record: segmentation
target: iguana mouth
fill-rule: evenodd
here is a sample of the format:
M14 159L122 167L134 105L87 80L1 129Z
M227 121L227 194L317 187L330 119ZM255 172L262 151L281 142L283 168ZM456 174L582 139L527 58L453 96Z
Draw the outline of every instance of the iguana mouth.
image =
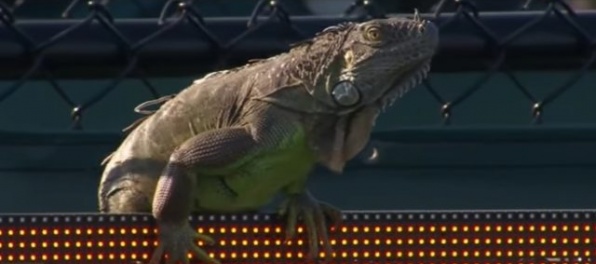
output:
M397 76L393 81L389 88L381 97L379 101L380 106L383 111L388 107L392 106L395 101L405 95L408 91L422 83L422 82L427 76L430 69L430 59L422 62L402 73Z

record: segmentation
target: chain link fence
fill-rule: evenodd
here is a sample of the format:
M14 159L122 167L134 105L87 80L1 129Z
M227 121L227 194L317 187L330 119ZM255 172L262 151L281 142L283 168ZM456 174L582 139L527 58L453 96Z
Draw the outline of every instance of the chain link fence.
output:
M578 1L551 0L547 1L502 1L499 7L491 7L491 1L445 0L437 1L396 1L402 5L393 5L388 1L337 1L347 5L334 16L313 16L312 1L254 1L252 11L244 17L232 16L243 12L230 10L230 2L211 0L208 8L204 2L174 0L147 2L135 0L125 1L62 1L64 5L32 0L0 1L0 108L3 116L0 121L4 130L16 130L34 123L40 129L59 129L68 117L69 130L89 130L85 122L93 123L100 119L120 118L122 127L133 118L132 107L141 102L175 92L187 86L190 81L212 71L241 65L250 59L267 57L287 50L290 44L310 37L323 28L344 21L359 21L390 16L410 16L414 9L406 12L405 8L419 8L426 13L422 16L439 24L441 32L440 50L434 62L430 78L411 97L427 102L421 106L406 97L403 101L404 108L387 116L385 120L401 115L402 119L427 106L431 107L436 123L447 126L453 125L460 108L490 85L515 91L516 95L510 93L503 97L515 97L526 105L526 112L514 112L529 123L541 124L550 107L579 83L595 79L593 72L596 55L595 35L596 12L574 10L572 4L580 6ZM495 98L478 104L492 105L491 111L507 110L510 98ZM31 11L50 6L57 12L55 17L34 16ZM573 102L566 111L591 112L588 104L573 110ZM557 83L541 80L524 80L523 75L537 79L556 76ZM115 131L113 126L89 125L94 129ZM214 17L204 10L218 9L220 16ZM512 12L482 12L506 7ZM466 84L459 83L460 73L470 73L465 76ZM124 2L128 5L128 9L113 9ZM591 123L591 116L583 123ZM545 83L553 88L544 88Z

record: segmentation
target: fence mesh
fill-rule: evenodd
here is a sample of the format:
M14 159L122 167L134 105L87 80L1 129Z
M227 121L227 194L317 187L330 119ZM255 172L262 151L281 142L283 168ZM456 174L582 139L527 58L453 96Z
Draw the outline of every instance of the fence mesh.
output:
M68 26L59 31L42 37L38 34L34 36L26 29L30 24L45 22L32 20L28 24L27 6L31 11L36 5L47 6L48 2L28 0L0 1L0 27L5 34L0 35L0 45L4 46L7 58L0 60L0 64L20 66L20 70L16 70L0 85L0 105L10 100L30 82L43 83L70 109L71 128L77 130L85 129L82 121L90 109L104 100L117 89L128 89L123 83L139 82L150 98L158 98L164 95L155 83L155 75L146 73L145 63L140 59L141 54L148 53L147 46L158 41L167 41L171 37L168 32L182 24L192 25L192 32L186 32L204 40L208 47L202 47L211 57L205 64L205 69L196 73L195 77L213 70L239 65L249 58L231 59L231 54L237 51L239 45L257 31L269 32L267 25L273 23L283 26L283 33L298 41L312 36L294 23L292 9L286 6L295 1L255 1L244 31L237 35L224 39L206 25L205 12L201 8L201 1L188 1L174 0L150 2L131 0L126 3L131 6L129 13L141 17L150 17L158 26L155 30L142 37L131 37L129 32L121 30L111 8L117 1L83 1L79 0L65 1L62 7L54 3L53 8L60 9L60 15L54 19L66 19ZM449 11L455 12L449 18L440 20L439 27L441 31L451 27L460 27L464 23L484 39L483 50L487 51L491 60L486 67L476 69L479 74L478 78L455 95L451 91L449 97L438 87L444 84L434 81L434 74L421 86L440 107L438 113L442 124L451 125L456 109L471 97L480 92L495 75L500 75L521 94L531 110L531 123L542 124L545 110L586 76L593 67L596 56L595 38L589 24L578 21L578 14L568 2L561 0L537 1L502 1L503 5L520 10L539 9L540 13L533 13L532 20L516 25L516 29L506 34L498 34L483 21L479 6L486 5L487 1L442 0L438 1L422 1L418 3L428 13L425 17L437 21ZM550 91L539 95L520 78L507 62L513 56L510 51L511 44L544 22L547 18L556 20L574 40L569 52L580 55L582 60L576 69L568 69L572 74ZM96 44L79 39L75 42L69 39L75 32L88 30L92 26L101 28L117 52L118 67L113 77L100 82L102 87L90 95L83 98L65 84L70 82L55 71L61 61L51 55L50 49L58 43L72 42L71 49L72 56L77 56L79 49L85 49ZM382 6L390 2L356 0L347 4L343 12L338 12L347 20L364 20L391 15L386 11L400 11L400 6ZM224 8L230 6L226 1L213 1L211 8ZM14 119L19 119L19 111L5 110ZM401 7L416 7L403 0ZM166 68L170 66L166 60L160 66ZM48 95L46 91L39 91L39 96ZM298 8L294 6L298 14L306 14ZM79 20L67 19L79 15ZM594 14L588 12L587 16L593 18ZM286 48L291 43L282 43ZM177 89L185 88L182 83ZM87 10L82 14L84 5Z

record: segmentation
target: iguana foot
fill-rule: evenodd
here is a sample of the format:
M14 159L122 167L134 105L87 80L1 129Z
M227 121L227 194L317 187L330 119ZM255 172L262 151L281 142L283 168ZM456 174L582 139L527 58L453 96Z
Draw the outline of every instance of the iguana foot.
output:
M180 224L165 224L159 223L159 241L158 246L153 253L149 264L159 264L163 255L168 254L166 262L168 264L172 264L180 262L187 264L189 263L188 252L192 252L198 259L201 263L220 264L220 262L212 258L201 248L196 244L195 240L198 239L204 241L209 244L214 244L214 240L210 237L206 235L200 234L191 228L190 224L186 223Z
M341 222L342 218L341 211L329 204L316 200L308 191L301 194L290 195L281 206L279 214L286 217L287 221L286 230L286 241L295 237L297 219L301 218L305 226L306 231L308 235L308 240L309 252L306 259L312 261L319 255L319 242L320 240L324 248L325 256L326 261L331 259L333 252L328 236L328 230L326 216L330 219L332 224L336 226Z

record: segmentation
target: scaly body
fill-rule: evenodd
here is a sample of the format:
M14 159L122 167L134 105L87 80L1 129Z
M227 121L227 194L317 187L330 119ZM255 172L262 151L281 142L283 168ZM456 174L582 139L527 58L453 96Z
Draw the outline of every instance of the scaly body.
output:
M167 101L154 113L135 125L130 133L108 160L99 188L100 211L114 213L151 212L157 220L160 234L159 246L150 263L157 263L164 253L169 253L171 261L188 261L185 254L190 250L205 262L218 263L192 242L197 238L211 242L211 238L195 232L186 221L191 212L241 212L259 210L281 191L287 198L280 211L288 220L286 235L291 239L298 218L302 217L309 231L310 258L316 257L321 239L328 257L331 252L326 233L327 217L337 223L341 217L339 210L312 197L305 186L310 170L318 163L338 173L342 171L345 163L361 151L366 144L378 113L425 77L437 44L437 30L432 24L416 18L412 20L396 18L359 23L348 23L329 28L311 40L293 48L290 52L230 70L211 74L197 81Z
M255 120L276 119L276 114L281 119L295 120L299 115L292 113L283 113L266 103L248 99L258 95L253 86L264 85L271 80L251 78L249 71L224 71L207 77L198 81L161 106L160 110L148 117L135 128L111 157L106 166L102 187L100 191L101 211L136 212L142 207L146 211L151 211L151 204L157 182L174 150L195 135L210 131L214 133L221 129L246 127ZM213 166L198 168L194 172L213 177L197 177L196 208L218 211L228 211L257 210L270 200L270 195L291 182L305 180L308 170L314 163L312 152L307 149L304 129L295 121L290 121L283 125L278 121L273 121L270 125L263 128L279 134L278 138L271 137L266 143L224 166ZM119 196L132 196L125 199L136 203L105 199L120 191ZM275 171L280 169L275 163L294 169L287 171ZM249 67L259 67L266 71L267 63L260 63ZM252 159L260 159L260 163L248 162ZM225 185L222 185L220 176L225 176ZM260 156L271 157L261 160ZM272 169L261 168L267 166Z

